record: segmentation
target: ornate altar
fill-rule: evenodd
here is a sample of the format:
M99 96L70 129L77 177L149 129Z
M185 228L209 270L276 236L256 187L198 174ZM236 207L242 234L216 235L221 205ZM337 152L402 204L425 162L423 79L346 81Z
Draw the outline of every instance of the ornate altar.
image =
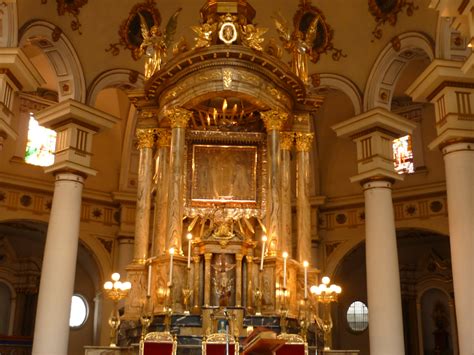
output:
M317 270L303 268L303 261L311 260L311 246L308 186L309 174L309 151L312 140L310 115L322 102L321 97L309 95L305 83L275 53L275 42L265 50L262 35L267 31L252 23L256 11L245 0L229 1L208 0L201 10L201 23L193 28L197 36L194 49L181 49L171 58L150 75L144 89L128 94L138 111L137 136L140 156L134 262L126 269L133 288L126 302L124 318L137 320L150 305L156 321L149 326L151 330L170 329L178 318L188 317L195 320L194 324L178 328L179 335L203 335L219 332L219 319L232 320L231 337L244 335L244 325L252 325L252 317L266 318L298 317L300 301L307 297L303 285L316 283ZM291 187L294 182L297 192L297 235L292 235L292 221ZM295 148L298 177L296 182L291 181L290 166L290 151ZM295 243L297 252L294 256L291 248Z

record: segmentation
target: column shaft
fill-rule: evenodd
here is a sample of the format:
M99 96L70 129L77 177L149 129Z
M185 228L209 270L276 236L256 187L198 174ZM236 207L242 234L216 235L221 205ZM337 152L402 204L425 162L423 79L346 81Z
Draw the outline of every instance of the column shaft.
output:
M212 253L206 253L204 254L205 262L205 270L204 291L204 305L209 307L210 303L210 293L211 273L211 263Z
M235 305L239 308L242 304L242 263L243 255L241 254L237 254L235 255L236 259L236 279L235 300Z
M55 186L43 260L34 334L33 349L32 353L36 355L67 355L68 351L69 329L69 323L71 300L73 294L79 236L82 191L83 187L83 178L73 173L58 173L55 177Z
M169 175L170 138L171 136L168 130L159 132L158 140L159 144L158 153L156 161L156 178L155 182L156 186L154 229L154 244L153 256L160 256L166 253L167 227L168 197Z
M473 276L474 234L474 143L459 143L449 145L443 149L445 164L449 215L448 213L452 267L459 345L459 354L472 354L474 350L473 339L473 319L474 315L473 292Z
M118 255L116 265L116 271L122 275L126 275L126 267L133 261L134 251L134 241L132 237L124 236L117 236L118 248Z
M279 250L281 250L281 221L280 184L280 161L280 131L273 129L268 134L268 186L267 209L267 225L268 247L268 251L269 255L276 255Z
M153 134L152 130L138 130L137 135L139 139L139 146L140 152L137 191L136 218L135 221L135 239L134 262L139 263L144 263L148 256L149 233L150 227L151 192L152 174L152 160Z
M297 192L296 190L297 198L297 260L300 262L307 261L311 261L311 208L309 196L309 177L310 173L309 164L309 152L314 134L306 133L297 133L296 137L297 157L296 165L297 173Z
M281 250L286 251L292 256L292 215L291 192L291 164L290 153L293 141L293 132L282 132L281 135L281 205Z
M193 290L194 310L196 313L199 309L199 291L200 271L200 263L201 257L199 256L193 256L193 263L194 267L193 274Z
M252 312L253 312L253 256L248 255L246 256L247 266L247 296L246 294L247 300L247 311Z
M392 202L391 183L386 181L376 181L364 183L366 230L366 261L368 302L370 331L369 335L370 345L371 354L398 355L404 355L404 342L401 297L399 270L393 208Z

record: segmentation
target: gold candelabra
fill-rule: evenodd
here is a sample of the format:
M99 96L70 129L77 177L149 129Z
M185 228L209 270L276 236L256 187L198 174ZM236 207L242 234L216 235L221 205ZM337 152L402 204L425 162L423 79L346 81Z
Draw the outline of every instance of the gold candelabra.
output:
M330 350L331 337L331 333L333 325L331 314L330 304L333 302L337 302L338 297L342 290L340 286L333 284L329 285L330 281L329 277L326 276L322 278L322 283L317 286L315 285L311 286L310 291L315 299L315 301L323 304L323 317L321 318L315 313L315 317L318 327L323 330L324 336L324 350Z
M120 282L120 273L114 273L110 276L112 281L105 282L103 287L106 297L112 300L114 304L113 310L109 318L108 322L111 329L110 343L110 347L117 347L117 331L119 327L121 322L120 317L118 310L118 302L123 299L127 296L131 288L131 283L127 281L125 282Z

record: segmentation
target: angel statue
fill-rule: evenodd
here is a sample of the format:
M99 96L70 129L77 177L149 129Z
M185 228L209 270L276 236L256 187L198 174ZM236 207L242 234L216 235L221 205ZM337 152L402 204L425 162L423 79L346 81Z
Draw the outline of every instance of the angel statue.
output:
M294 72L305 84L309 84L308 71L308 53L311 51L314 40L317 34L318 25L320 18L319 16L315 16L305 33L296 28L292 34L290 34L287 20L279 13L274 18L275 25L280 38L283 42L285 49L292 53L291 67Z
M139 49L139 58L145 54L147 58L145 64L145 79L147 80L153 76L156 72L160 70L164 59L166 57L167 51L173 40L174 35L176 32L178 15L182 9L180 8L169 18L164 35L157 25L154 25L149 29L146 21L142 14L138 13L141 23L141 31L143 39Z
M262 44L265 39L261 37L268 31L268 28L259 28L252 24L248 24L243 26L242 27L242 44L247 47L252 48L258 51L262 51L263 49Z
M195 39L196 42L194 48L198 48L209 47L211 44L213 38L213 34L216 32L217 28L217 23L213 23L211 24L207 22L199 26L191 26L191 29L195 32L197 36Z

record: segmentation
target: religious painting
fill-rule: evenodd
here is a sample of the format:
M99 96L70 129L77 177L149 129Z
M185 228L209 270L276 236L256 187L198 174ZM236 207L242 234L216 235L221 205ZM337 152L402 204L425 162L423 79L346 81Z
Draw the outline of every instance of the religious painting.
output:
M192 157L192 183L191 198L193 202L198 201L213 203L257 203L257 146L221 145L203 145L197 144L193 146Z

